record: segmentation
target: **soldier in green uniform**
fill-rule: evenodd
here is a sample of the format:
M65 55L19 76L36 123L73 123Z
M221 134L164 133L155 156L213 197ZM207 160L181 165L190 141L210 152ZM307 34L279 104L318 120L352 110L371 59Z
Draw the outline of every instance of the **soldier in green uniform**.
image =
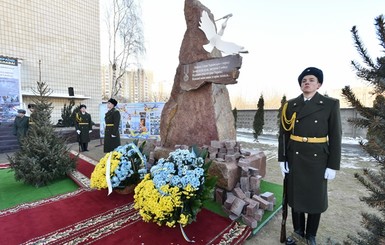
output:
M113 151L116 147L120 146L121 142L120 141L120 136L119 129L120 121L121 115L120 117L120 112L115 108L118 103L116 100L112 98L108 100L107 105L108 110L106 114L105 115L105 120L104 147L104 151L105 153Z
M26 113L27 112L23 109L20 109L16 112L19 112L14 121L13 128L13 133L16 137L17 136L18 143L21 144L22 139L26 136L28 130L29 122L29 117L25 115Z
M90 134L92 131L92 123L91 116L90 114L86 112L86 105L82 104L79 108L79 112L76 113L75 118L75 127L78 137L78 141L82 151L88 151L88 142L90 142Z
M321 95L317 91L321 86L323 82L323 73L320 69L313 67L306 68L299 76L298 79L302 94L296 98L290 100L284 105L282 110L278 152L278 159L283 174L287 179L287 190L286 194L288 204L291 208L294 232L300 236L306 238L308 244L316 244L316 237L321 215L328 207L327 184L329 180L334 179L336 171L340 169L341 149L341 139L342 133L339 100ZM291 237L286 240L286 244L295 244L295 240Z

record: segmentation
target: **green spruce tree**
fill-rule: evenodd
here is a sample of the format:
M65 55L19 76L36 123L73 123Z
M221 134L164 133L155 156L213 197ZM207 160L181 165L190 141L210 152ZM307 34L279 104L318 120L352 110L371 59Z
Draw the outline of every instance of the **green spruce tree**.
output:
M358 77L366 81L374 87L375 98L372 109L365 107L356 97L349 86L345 87L342 91L343 95L349 102L360 114L363 118L350 119L350 122L355 126L367 129L367 142L360 142L363 147L378 163L379 169L377 170L366 168L361 172L354 175L368 190L368 196L360 197L360 200L364 202L369 206L376 209L379 212L366 212L362 213L362 223L363 229L354 235L348 235L348 240L343 244L366 244L370 245L385 244L385 96L385 56L379 57L375 60L371 59L358 34L357 28L355 26L351 29L356 48L362 59L364 64L354 61L352 63ZM385 31L384 16L380 14L375 20L376 33L384 54L385 50Z
M283 95L282 100L281 98L281 103L280 107L278 111L277 120L277 124L279 130L281 122L282 109L284 105L287 101L286 95Z
M61 110L62 124L65 127L69 127L74 126L74 121L72 117L72 109L75 104L75 103L74 99L70 99L70 101L68 107L65 103L63 109Z
M32 89L36 96L33 102L36 106L34 111L30 116L31 123L28 130L27 137L24 137L19 151L15 152L14 156L8 156L11 168L15 173L15 179L34 186L39 187L44 186L56 180L66 177L66 173L75 169L75 159L71 158L69 152L69 148L64 140L55 134L54 128L51 123L52 104L47 96L53 92L46 84L39 79L37 83L37 89Z
M256 115L255 113L253 124L253 131L254 129L253 135L256 142L258 140L258 136L262 133L264 124L264 100L263 95L261 95L258 101Z
M237 127L237 108L235 107L232 112L234 117L234 126L236 130Z

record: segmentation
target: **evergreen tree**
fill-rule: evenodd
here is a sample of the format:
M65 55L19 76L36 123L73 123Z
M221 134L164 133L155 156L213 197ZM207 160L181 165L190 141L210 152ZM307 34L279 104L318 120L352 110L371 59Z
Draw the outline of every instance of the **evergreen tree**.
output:
M76 114L79 113L80 113L80 105L77 105L72 112L71 116L71 120L72 120L74 126L76 119Z
M278 111L277 119L277 123L279 129L280 127L281 121L282 109L284 105L287 101L286 95L283 95L282 99L281 100L281 105Z
M235 107L232 112L234 117L234 127L237 128L237 108Z
M64 127L69 127L74 126L74 121L72 117L72 109L75 104L75 101L72 99L71 99L69 104L68 107L65 103L63 109L61 111L62 123Z
M27 135L28 136L23 138L20 150L16 152L13 156L8 156L10 166L15 173L15 179L34 186L39 187L44 186L58 179L66 177L66 173L75 169L75 159L70 158L69 149L64 140L58 137L55 133L51 121L52 105L49 101L48 95L53 91L43 82L37 81L37 90L33 91L37 96L34 102L36 106L34 111L30 116L32 124L30 124Z
M254 117L253 126L254 131L253 134L256 142L258 139L258 137L262 132L264 124L264 100L263 95L261 95L258 101L257 107L257 111Z
M385 56L377 58L375 61L370 58L358 34L355 25L351 30L355 44L357 50L363 60L364 66L355 61L351 61L358 77L363 79L374 87L376 97L371 108L364 107L362 103L358 100L348 85L342 91L343 95L349 102L360 114L364 118L352 119L348 120L357 127L367 128L367 142L360 142L363 147L378 163L379 169L375 170L366 168L360 173L356 173L355 176L368 190L368 196L360 197L360 200L364 202L369 206L378 210L378 212L372 213L364 212L362 215L362 225L364 229L355 235L348 235L348 240L343 244L385 244L385 96ZM375 20L376 33L382 47L384 48L383 53L385 52L385 31L384 16L380 14Z

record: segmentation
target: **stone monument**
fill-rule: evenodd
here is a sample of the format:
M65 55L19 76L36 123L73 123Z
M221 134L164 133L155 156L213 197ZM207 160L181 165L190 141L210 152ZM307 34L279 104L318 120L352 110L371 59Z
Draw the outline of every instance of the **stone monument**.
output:
M209 43L205 33L200 28L202 13L206 13L215 26L215 22L211 11L197 0L185 0L184 10L187 27L181 46L179 56L179 64L177 68L170 97L162 111L160 128L161 136L161 146L165 148L173 148L177 145L199 145L197 146L210 145L210 141L236 140L236 133L229 95L226 84L234 84L239 75L242 59L239 54L235 54L223 57L221 52L215 49L211 53L207 52L203 47Z
M169 101L165 105L162 112L160 128L161 136L161 146L156 147L154 153L150 158L151 162L155 162L155 159L166 158L169 152L177 148L187 149L194 144L208 150L208 157L212 162L208 174L218 177L216 184L217 188L216 201L223 203L225 199L225 193L233 191L237 186L241 186L247 195L258 194L260 180L266 175L266 157L263 152L253 154L241 150L241 146L236 140L236 133L229 95L226 85L237 83L242 60L239 54L247 52L241 46L222 40L223 31L231 14L216 20L226 19L218 33L212 12L197 0L185 0L184 10L187 27L180 50L179 60ZM237 204L237 214L242 205ZM249 220L248 224L255 225L254 221Z

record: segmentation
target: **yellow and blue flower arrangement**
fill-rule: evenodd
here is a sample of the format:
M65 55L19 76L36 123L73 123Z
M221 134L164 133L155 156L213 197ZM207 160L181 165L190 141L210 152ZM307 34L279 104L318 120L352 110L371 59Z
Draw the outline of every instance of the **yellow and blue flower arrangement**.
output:
M115 148L114 151L108 153L99 161L91 175L90 187L98 189L110 188L115 189L122 189L130 185L136 185L142 180L147 172L147 163L145 155L143 155L144 142L138 147L138 141L134 141L134 142Z
M205 161L207 151L203 151L197 156L198 149L194 148L191 151L187 150L178 149L170 153L167 159L162 158L151 168L150 173L146 174L143 180L136 186L134 198L135 202L134 207L139 210L139 213L144 221L149 222L154 222L161 226L165 225L169 227L174 227L178 224L183 227L196 220L196 216L201 209L205 201L213 198L213 191L217 178L208 176L208 169L211 163Z

